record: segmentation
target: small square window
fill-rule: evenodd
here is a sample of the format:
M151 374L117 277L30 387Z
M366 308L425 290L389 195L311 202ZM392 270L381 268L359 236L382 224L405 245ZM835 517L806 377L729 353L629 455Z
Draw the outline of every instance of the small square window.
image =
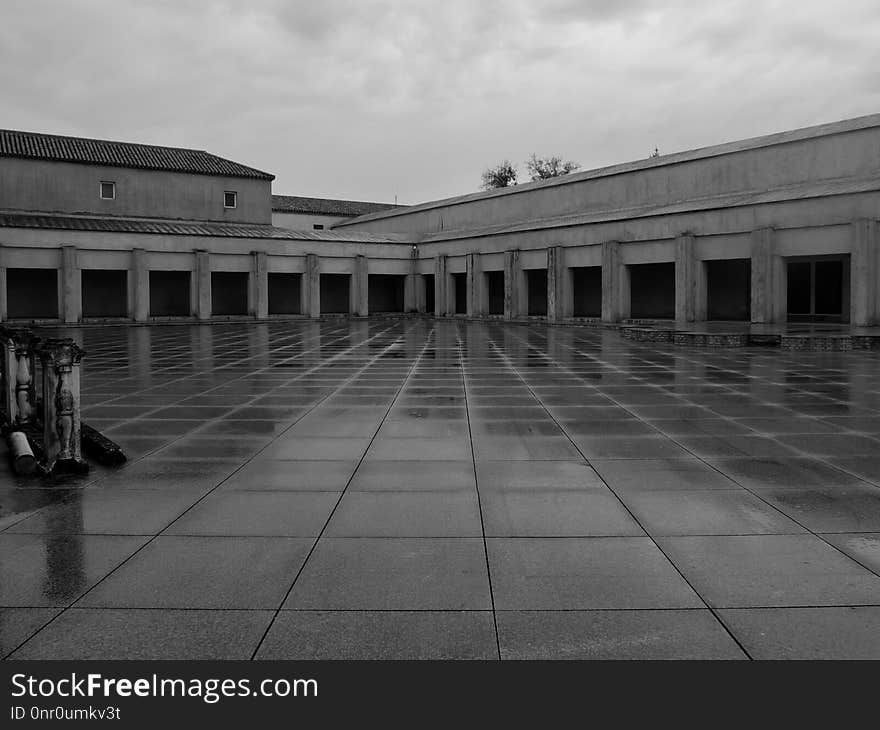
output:
M116 194L115 182L109 181L101 181L100 186L100 195L101 199L112 200L116 198Z
M324 225L322 224L314 224L313 227L314 230L324 230Z
M237 207L237 193L234 191L224 191L224 208L233 209Z

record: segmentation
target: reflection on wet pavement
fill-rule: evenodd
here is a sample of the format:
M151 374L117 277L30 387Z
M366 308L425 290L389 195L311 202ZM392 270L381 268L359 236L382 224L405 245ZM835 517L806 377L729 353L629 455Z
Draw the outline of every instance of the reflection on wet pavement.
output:
M599 329L404 319L137 327L121 326L68 330L87 350L83 375L84 420L123 445L131 461L119 470L94 467L90 476L53 485L14 478L5 459L0 466L0 652L16 657L125 658L347 658L880 657L880 352L788 353L764 349L714 350L634 343Z

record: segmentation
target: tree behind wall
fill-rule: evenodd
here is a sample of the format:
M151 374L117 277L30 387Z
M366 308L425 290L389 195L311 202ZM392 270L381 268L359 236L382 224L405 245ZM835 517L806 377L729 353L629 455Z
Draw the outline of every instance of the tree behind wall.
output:
M481 186L483 190L491 190L516 185L517 181L517 171L510 161L506 159L494 167L485 169L482 174L482 182Z
M534 152L526 162L528 172L532 181L544 180L567 174L580 168L580 164L570 160L564 161L560 156L554 156L543 158L538 158Z

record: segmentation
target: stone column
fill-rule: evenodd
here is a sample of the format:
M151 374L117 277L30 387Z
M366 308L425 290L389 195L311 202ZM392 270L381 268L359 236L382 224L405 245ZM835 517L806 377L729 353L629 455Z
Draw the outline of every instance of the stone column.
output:
M199 320L207 320L211 318L212 304L210 255L207 251L199 250L196 253L196 315Z
M368 262L366 256L362 255L355 256L354 274L352 278L352 313L358 316L365 317L369 315L368 282Z
M448 281L447 258L445 255L438 255L435 259L435 316L440 317L447 316L449 312L448 307L448 299L447 295L448 287Z
M320 317L320 273L318 257L314 254L307 254L305 271L303 275L302 285L303 299L303 313L312 318L316 318Z
M628 312L629 306L624 306L623 298L626 293L623 279L625 275L624 267L620 260L620 244L616 241L602 242L602 320L606 322L619 322Z
M39 340L33 336L29 329L4 329L0 330L0 344L2 344L2 371L3 391L2 406L10 422L17 427L31 424L36 416L35 381L35 348Z
M555 246L547 249L547 316L549 322L555 322L565 317L565 300L566 296L565 285L565 254L563 246Z
M81 296L81 275L78 265L76 248L72 246L63 246L61 250L62 255L61 278L61 317L63 322L67 324L80 322L82 309Z
M80 387L80 367L84 352L70 339L49 339L38 349L43 369L43 402L44 444L46 459L45 469L50 473L80 473L88 470L88 466L81 458Z
M477 317L483 315L482 298L482 276L480 255L471 253L466 256L467 315L469 317Z
M851 311L850 316L851 324L855 326L868 326L877 324L880 313L878 278L880 278L880 254L877 249L880 244L877 221L868 219L858 219L852 223L851 281L850 285L851 297Z
M774 231L770 228L763 228L751 232L751 323L771 323L777 320L775 315L778 311L778 305L777 298L784 297L785 291L777 291L778 277L776 273L774 263Z
M131 280L130 285L132 289L131 299L132 307L131 318L137 322L146 322L149 317L150 307L149 274L146 252L142 249L132 249L132 260L130 272Z
M689 323L698 320L697 312L700 308L698 302L701 287L698 282L700 278L699 271L701 264L696 260L695 239L693 235L684 234L677 237L675 241L675 318L677 323Z
M504 267L504 318L508 320L516 318L521 314L520 300L522 285L522 271L520 263L520 250L509 250L505 252Z
M268 318L268 258L266 252L252 251L253 261L253 265L250 280L252 285L249 287L251 294L251 312L256 319L264 320Z

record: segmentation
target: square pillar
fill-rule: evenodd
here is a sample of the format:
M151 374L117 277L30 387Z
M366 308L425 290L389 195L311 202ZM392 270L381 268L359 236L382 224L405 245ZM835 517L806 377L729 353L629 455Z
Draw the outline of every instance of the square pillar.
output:
M81 275L78 265L76 248L72 246L63 246L61 250L62 254L61 281L61 317L63 322L68 324L80 322L82 309L81 300Z
M447 316L449 312L447 294L448 288L448 276L447 257L444 255L440 255L435 258L435 316L440 317Z
M877 281L880 276L880 254L878 248L880 241L878 234L878 222L870 219L858 219L852 223L852 250L850 260L850 295L851 299L850 320L853 326L868 326L876 324L880 318L880 288Z
M212 303L211 280L210 255L207 251L199 250L196 253L196 304L195 311L196 315L199 320L208 320L211 316Z
M355 256L354 275L352 279L351 301L352 305L351 307L352 313L358 316L365 317L369 315L368 284L368 264L366 256L362 255Z
M751 322L764 324L784 322L786 318L786 273L783 259L775 254L775 231L771 228L763 228L751 232Z
M131 289L130 299L131 305L130 317L137 322L146 322L149 318L150 307L149 274L146 252L142 249L132 249L132 258L130 270L130 280L129 285Z
M467 317L477 317L483 315L482 298L482 275L480 254L472 254L466 256L467 311Z
M677 237L675 243L675 320L680 323L686 323L705 320L707 303L706 298L705 275L705 267L696 257L695 236L684 234Z
M257 319L268 319L268 258L266 252L252 251L253 263L249 288L250 308L251 314Z
M616 241L602 242L602 321L607 322L617 322L629 316L629 298L627 273L620 259L620 243Z
M2 244L0 244L0 322L8 320L7 297L7 289L6 268L5 257Z
M521 313L521 300L523 285L519 250L509 250L505 252L504 267L504 319L509 320L517 318Z
M423 289L419 287L423 282L417 271L417 264L419 256L418 247L413 243L411 250L409 271L404 282L404 312L410 313L423 311L424 307L424 294Z
M555 322L565 317L566 285L565 253L563 246L555 246L547 249L547 317L549 322Z
M404 283L404 311L408 313L417 312L423 309L424 293L422 292L420 297L419 285L421 277L413 273L406 275Z
M320 318L320 270L318 257L314 254L307 254L305 270L303 277L301 290L303 299L303 305L302 309L303 313L312 318Z

